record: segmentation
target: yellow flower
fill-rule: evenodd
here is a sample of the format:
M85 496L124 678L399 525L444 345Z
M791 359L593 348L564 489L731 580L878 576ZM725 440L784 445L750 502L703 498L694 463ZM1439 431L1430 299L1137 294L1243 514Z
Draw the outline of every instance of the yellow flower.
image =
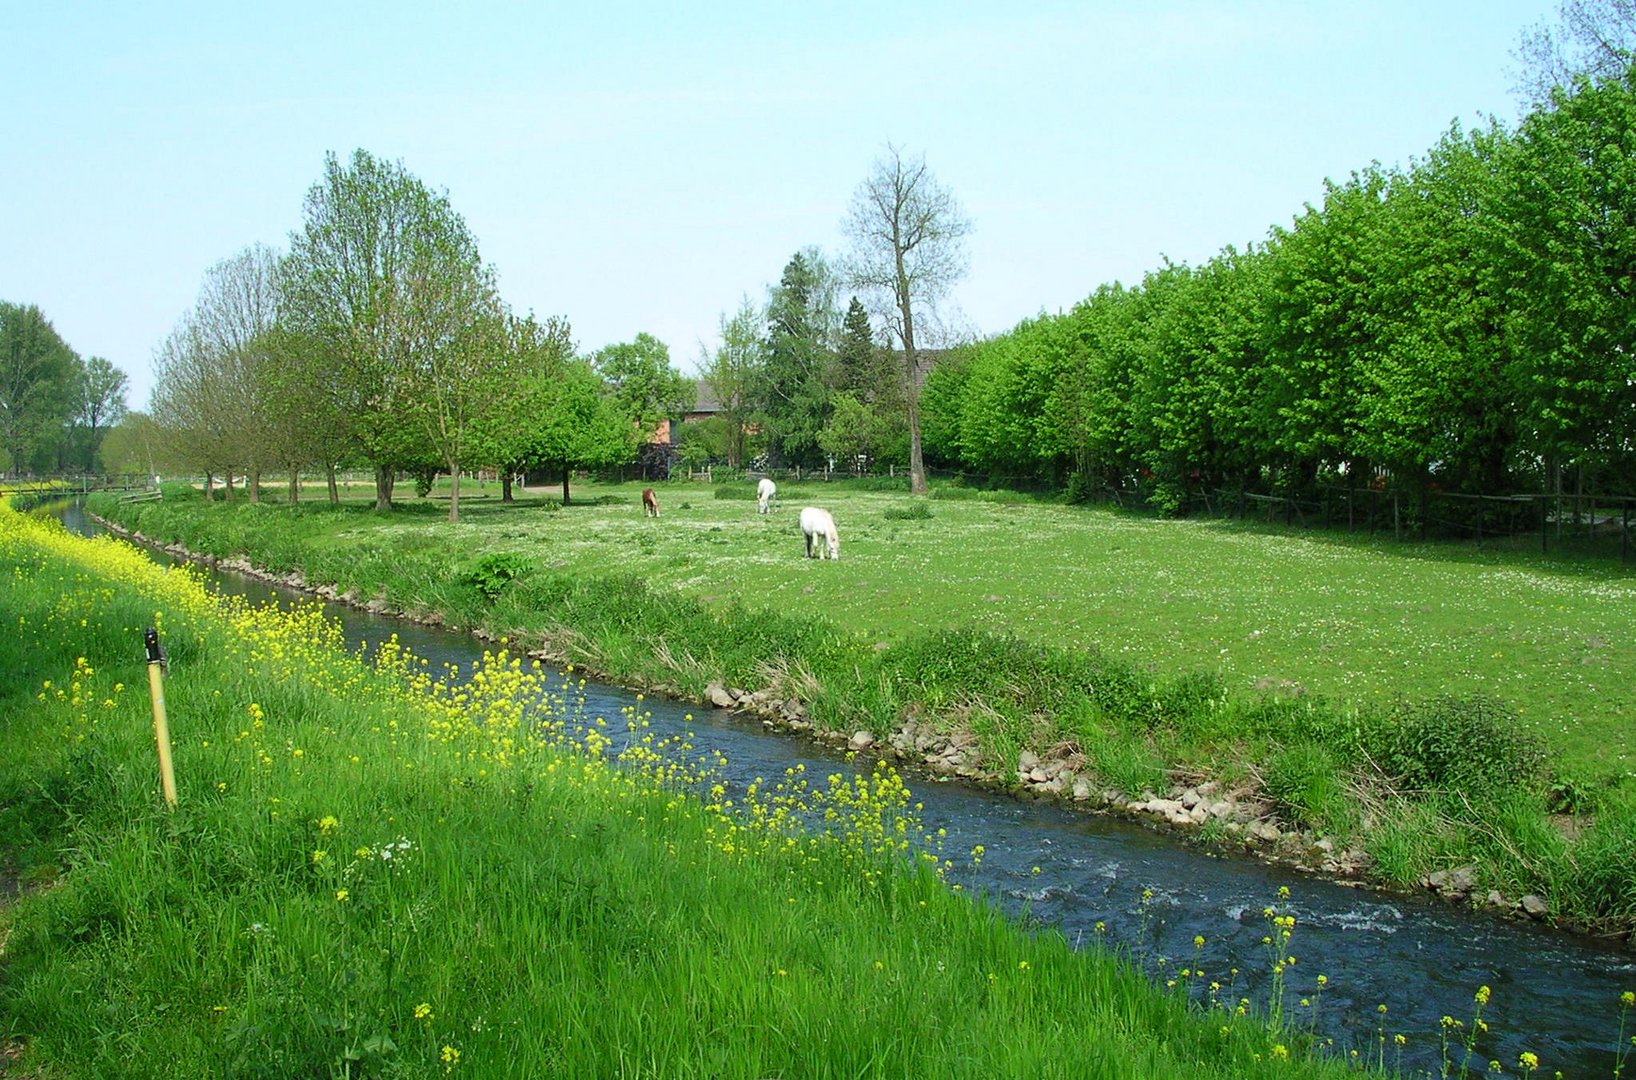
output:
M1202 935L1194 937L1193 942L1195 948L1202 948L1205 943L1205 939Z
M1474 996L1475 1003L1480 1006L1485 1006L1489 1003L1491 992L1489 985L1482 985L1478 990Z
M440 1059L446 1066L445 1072L451 1071L454 1066L458 1063L460 1056L460 1051L456 1048L450 1045L444 1045L441 1050L440 1055Z
M1535 1071L1539 1065L1539 1059L1534 1053L1525 1051L1519 1055L1518 1066L1525 1069L1529 1072Z
M434 1018L433 1010L429 1003L424 1002L417 1005L414 1010L414 1019L419 1020L428 1021Z
M1394 1042L1396 1046L1401 1047L1406 1046L1406 1036L1400 1033L1394 1036Z
M1275 1060L1286 1060L1289 1055L1288 1049L1282 1044L1275 1044L1270 1051L1270 1057Z
M1620 997L1620 1004L1625 1008L1630 1008L1636 1005L1636 992L1630 991L1624 991Z
M311 855L311 860L315 865L323 863L327 857L327 851L323 850L314 850Z
M339 822L333 815L327 815L319 820L318 825L320 831L326 833L338 827Z
M335 896L337 902L344 903L348 901L350 894L347 889L340 889L336 891Z

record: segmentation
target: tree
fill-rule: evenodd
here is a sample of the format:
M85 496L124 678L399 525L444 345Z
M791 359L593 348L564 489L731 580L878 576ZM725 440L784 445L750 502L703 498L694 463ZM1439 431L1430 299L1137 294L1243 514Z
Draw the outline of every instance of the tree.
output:
M703 359L704 380L714 393L719 406L717 416L727 429L727 456L729 465L735 468L742 467L745 459L745 440L751 417L754 390L760 384L767 359L767 349L760 332L762 317L749 298L744 297L738 311L730 319L724 312L720 321L720 344L713 354L707 354Z
M963 239L971 229L952 194L933 179L922 159L906 160L896 148L889 145L887 156L876 161L871 174L856 191L845 228L853 245L845 274L852 284L876 297L889 332L897 338L903 353L906 411L909 429L911 491L922 495L927 489L920 433L919 402L922 375L916 341L916 317L929 316L936 303L965 272Z
M1636 68L1627 68L1620 76L1593 82L1581 76L1572 90L1555 90L1551 107L1528 116L1503 161L1498 185L1499 229L1507 282L1504 300L1506 340L1519 367L1515 377L1522 412L1533 427L1523 442L1550 461L1622 467L1628 478L1636 416L1636 294L1632 276L1636 252Z
M278 255L259 243L215 264L208 270L190 318L202 355L196 359L209 373L218 407L226 416L221 426L228 466L243 469L251 501L258 501L262 469L284 459L287 452L271 418L275 402L272 376L282 365L283 356L271 348L278 316Z
M1544 107L1550 104L1552 89L1570 87L1576 75L1586 75L1593 80L1618 75L1630 64L1636 45L1636 0L1560 0L1556 27L1542 22L1524 32L1512 57L1518 66L1514 71L1514 90L1531 106Z
M462 218L452 209L446 194L432 192L400 163L382 161L359 149L346 167L332 153L326 156L324 175L307 193L302 230L292 235L290 253L281 266L281 320L312 342L322 371L320 384L334 414L347 418L351 440L376 472L376 508L389 509L396 468L435 455L425 422L417 422L415 392L435 382L440 350L457 348L477 316L473 304L489 293L489 275Z
M587 361L577 360L568 363L554 386L555 394L545 414L539 418L532 460L542 465L554 464L560 466L564 506L570 501L569 481L572 468L602 468L628 462L638 434L625 407L610 393L600 373Z
M476 458L498 465L502 478L502 502L512 502L512 477L539 463L540 428L559 402L569 366L575 362L575 350L568 321L554 316L541 321L531 314L521 317L509 313L505 316L503 341L499 344L497 390L478 428L473 446Z
M129 378L104 357L92 356L85 363L85 374L78 421L86 431L85 468L94 469L99 450L110 428L118 424L127 412L126 394Z
M183 317L156 350L154 360L155 383L151 396L152 421L164 432L173 460L204 473L207 495L212 487L215 476L229 473L237 466L239 449L233 434L236 415L219 357L208 345L192 310Z
M104 465L109 472L140 474L149 478L156 478L162 469L170 468L169 448L163 432L147 413L139 411L128 411L109 429L101 450Z
M610 389L614 399L644 440L651 437L665 420L676 420L690 410L694 402L695 385L672 367L667 345L643 331L632 342L609 345L598 351L593 359L594 366Z
M756 393L762 426L766 431L770 453L781 463L815 465L821 456L817 437L827 421L830 407L830 357L828 347L834 316L834 278L818 251L809 249L795 254L784 269L779 284L771 290L768 307L765 359Z
M871 405L861 402L849 392L835 396L833 410L828 426L819 434L818 443L823 450L855 472L863 473L880 454L891 433L888 421Z
M903 384L901 371L896 369L890 352L878 346L865 308L857 296L852 296L844 317L836 349L834 383L837 392L851 392L859 401L889 407L901 407Z
M427 350L412 371L410 407L450 478L449 521L458 522L460 472L473 446L481 441L482 434L503 412L502 405L508 392L504 318L496 297L472 296L466 302L467 318L450 327L446 338L435 348Z
M13 476L21 472L46 433L57 429L73 412L78 359L37 306L26 306L0 301L0 444L9 456L9 468Z

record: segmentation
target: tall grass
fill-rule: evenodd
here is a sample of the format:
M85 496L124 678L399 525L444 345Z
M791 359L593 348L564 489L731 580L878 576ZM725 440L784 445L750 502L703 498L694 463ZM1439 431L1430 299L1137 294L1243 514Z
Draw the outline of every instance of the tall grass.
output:
M188 572L159 570L120 544L80 541L0 509L1 692L0 786L5 852L35 887L0 913L0 1030L21 1043L21 1068L49 1076L226 1077L1290 1076L1338 1072L1256 1017L1203 1016L1110 956L1073 951L1054 933L1025 933L949 886L911 849L916 830L906 793L891 771L809 780L798 770L739 791L714 780L685 747L656 747L641 715L588 716L572 682L552 680L504 652L489 656L462 686L436 682L390 641L373 658L350 657L316 610L251 609L211 598ZM139 631L157 621L173 651L167 689L182 802L167 812L157 796Z

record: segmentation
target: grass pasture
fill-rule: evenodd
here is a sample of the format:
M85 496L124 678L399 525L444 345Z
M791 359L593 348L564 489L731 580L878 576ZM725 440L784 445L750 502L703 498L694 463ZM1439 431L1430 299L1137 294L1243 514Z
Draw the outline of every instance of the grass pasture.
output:
M451 531L440 500L403 499L392 515L378 515L355 500L336 513L309 501L298 514L244 504L209 527L213 539L247 552L288 544L288 563L347 581L350 565L419 554L466 563L499 551L580 576L631 572L659 591L678 590L719 608L729 603L819 615L845 630L885 642L944 627L975 627L1075 649L1093 648L1157 672L1216 672L1234 693L1303 693L1373 703L1480 692L1511 704L1571 770L1611 776L1636 776L1636 572L1616 566L1450 544L1414 545L1366 535L1288 533L1230 521L1157 520L984 493L978 498L913 500L905 493L848 490L841 484L784 485L778 511L758 516L748 482L740 498L718 498L710 486L678 482L658 485L662 518L642 517L638 486L574 485L572 505L559 508L560 489L536 489L503 506L492 483L486 499L463 500L461 522ZM803 561L796 512L809 503L832 509L842 536L842 561L835 565ZM927 517L895 517L919 501Z
M1375 881L1407 886L1431 871L1475 864L1478 895L1541 896L1557 918L1609 931L1636 927L1636 781L1629 724L1636 687L1636 577L1617 568L1453 546L1405 547L1347 535L1284 534L1234 523L1154 520L957 488L924 500L842 484L786 485L777 511L759 516L748 485L659 484L662 518L642 514L638 485L576 487L571 505L530 492L511 505L475 499L452 526L436 496L379 513L365 502L213 505L185 496L147 504L92 503L152 538L250 562L463 627L482 627L637 685L663 686L700 701L710 680L799 698L819 727L886 734L908 717L975 737L982 767L1005 781L1026 752L1057 756L1125 798L1213 777L1289 826L1357 851ZM796 518L804 503L833 510L841 536L841 561L805 560Z
M408 675L414 664L388 646L363 663L313 611L218 606L190 574L164 571L124 545L80 540L0 507L0 675L0 859L27 888L0 905L0 1071L43 1077L914 1077L1242 1077L1356 1075L1343 1061L1314 1059L1311 1037L1195 992L1166 993L1100 949L1071 950L1057 934L1019 930L902 855L915 832L902 787L886 769L855 780L781 779L736 807L639 751L620 769L597 753L603 722L642 729L641 715L591 718L575 711L572 685L544 686L531 667L497 653L460 692ZM160 803L138 637L157 620L175 661L167 688L181 800L172 812ZM798 808L833 825L820 835L791 824ZM552 704L543 718L518 708L545 688Z

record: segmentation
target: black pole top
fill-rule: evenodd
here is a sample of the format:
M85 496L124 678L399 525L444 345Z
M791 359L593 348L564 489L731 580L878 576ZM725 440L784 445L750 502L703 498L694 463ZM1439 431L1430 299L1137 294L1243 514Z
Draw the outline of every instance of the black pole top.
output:
M157 629L150 627L145 631L144 638L148 663L164 663L165 659L164 653L159 641Z

